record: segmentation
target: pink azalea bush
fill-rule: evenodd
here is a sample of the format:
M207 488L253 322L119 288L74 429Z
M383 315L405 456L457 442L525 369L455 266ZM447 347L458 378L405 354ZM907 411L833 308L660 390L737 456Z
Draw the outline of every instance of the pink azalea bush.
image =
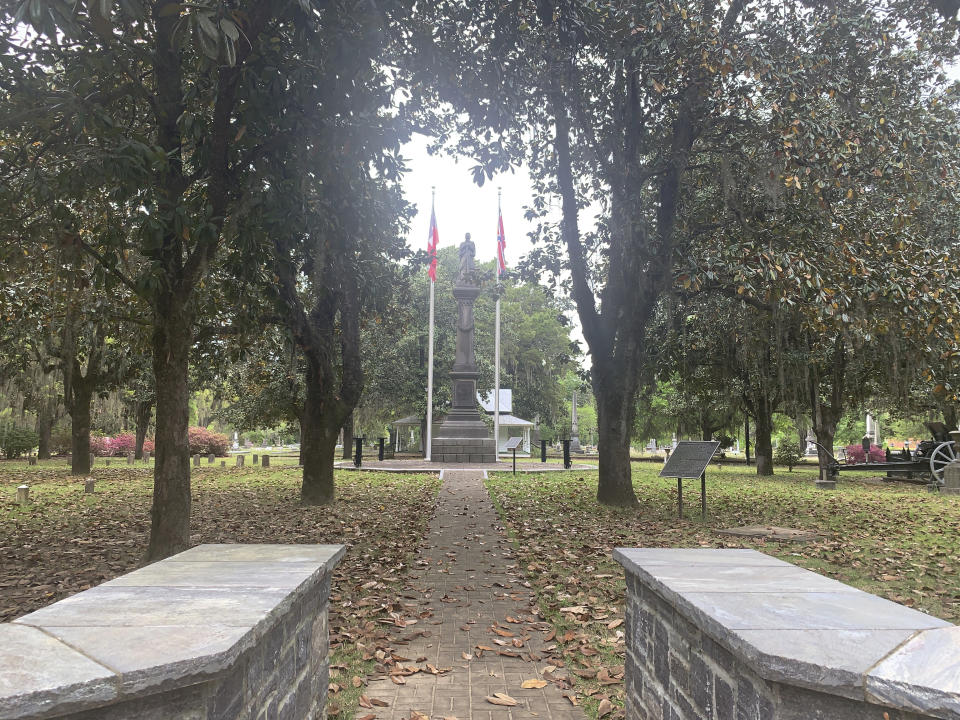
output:
M130 433L124 433L109 439L110 445L113 451L112 455L125 456L131 452L135 452L136 446L136 436Z
M111 445L111 438L103 436L98 436L90 435L90 452L97 457L108 457L114 455Z
M847 464L858 464L866 462L866 454L861 444L858 444L845 446ZM883 450L875 445L871 445L869 452L869 462L885 462L885 454Z
M90 450L96 457L106 457L119 456L124 457L136 451L136 436L131 433L123 433L114 437L90 435ZM143 449L146 452L154 453L154 441L145 438Z
M212 432L202 427L190 427L188 430L188 435L191 454L225 456L230 443L229 439L226 435Z

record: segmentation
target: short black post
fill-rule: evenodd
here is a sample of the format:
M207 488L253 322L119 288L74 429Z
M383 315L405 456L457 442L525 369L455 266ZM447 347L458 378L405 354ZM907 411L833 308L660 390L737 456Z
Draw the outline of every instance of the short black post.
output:
M360 437L355 437L354 440L355 444L355 448L354 463L355 467L360 468L362 464L362 445L364 438Z
M701 510L702 520L706 520L707 510L706 489L705 470L701 477Z
M887 462L891 462L892 460L892 453L888 446L885 450L885 461Z
M677 478L678 488L678 518L682 519L683 515L682 496L682 478Z
M515 446L512 450L513 458L513 474L516 475L516 448Z
M570 453L570 444L571 442L568 438L563 441L563 461L565 469L570 469L572 465Z
M547 441L541 438L541 463L546 463L547 457Z
M384 458L385 446L386 437L379 437L379 445L378 460L383 462Z

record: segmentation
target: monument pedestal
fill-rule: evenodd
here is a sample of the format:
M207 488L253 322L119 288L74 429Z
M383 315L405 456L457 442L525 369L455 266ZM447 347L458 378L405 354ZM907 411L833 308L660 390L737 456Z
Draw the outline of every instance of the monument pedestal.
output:
M493 463L497 461L496 442L478 410L477 403L476 381L479 376L474 355L474 334L473 305L481 290L475 285L457 285L452 289L458 304L458 320L455 362L450 374L452 382L452 407L450 412L436 428L433 434L431 446L431 461L436 462L459 463Z
M941 493L947 495L960 495L960 461L955 461L948 464L944 469L944 484L939 488Z

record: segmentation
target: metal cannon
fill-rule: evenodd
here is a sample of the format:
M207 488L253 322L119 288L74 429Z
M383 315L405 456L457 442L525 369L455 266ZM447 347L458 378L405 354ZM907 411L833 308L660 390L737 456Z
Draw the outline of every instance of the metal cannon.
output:
M887 451L885 462L870 462L868 453L866 462L858 463L842 463L828 450L818 443L814 443L829 457L827 468L830 475L835 477L842 471L875 471L887 473L888 477L901 476L897 479L935 484L942 486L944 482L944 471L947 465L955 460L960 454L945 424L940 422L928 422L924 424L932 434L932 439L921 441L916 449L910 451L905 448L903 452L893 454ZM919 476L916 480L911 476L915 474Z

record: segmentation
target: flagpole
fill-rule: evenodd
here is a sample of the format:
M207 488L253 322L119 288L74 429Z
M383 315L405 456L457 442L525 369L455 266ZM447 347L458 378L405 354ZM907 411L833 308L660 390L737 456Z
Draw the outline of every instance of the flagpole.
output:
M500 392L500 260L500 238L499 240L501 211L500 205L501 189L498 187L498 245L496 265L496 275L497 279L496 286L495 321L495 381L494 416L495 459L499 460Z
M431 461L432 443L432 408L433 386L434 352L434 280L430 278L429 289L429 308L428 355L428 385L427 396L426 427L427 431L425 449L425 461ZM432 188L432 217L435 203L435 188Z

